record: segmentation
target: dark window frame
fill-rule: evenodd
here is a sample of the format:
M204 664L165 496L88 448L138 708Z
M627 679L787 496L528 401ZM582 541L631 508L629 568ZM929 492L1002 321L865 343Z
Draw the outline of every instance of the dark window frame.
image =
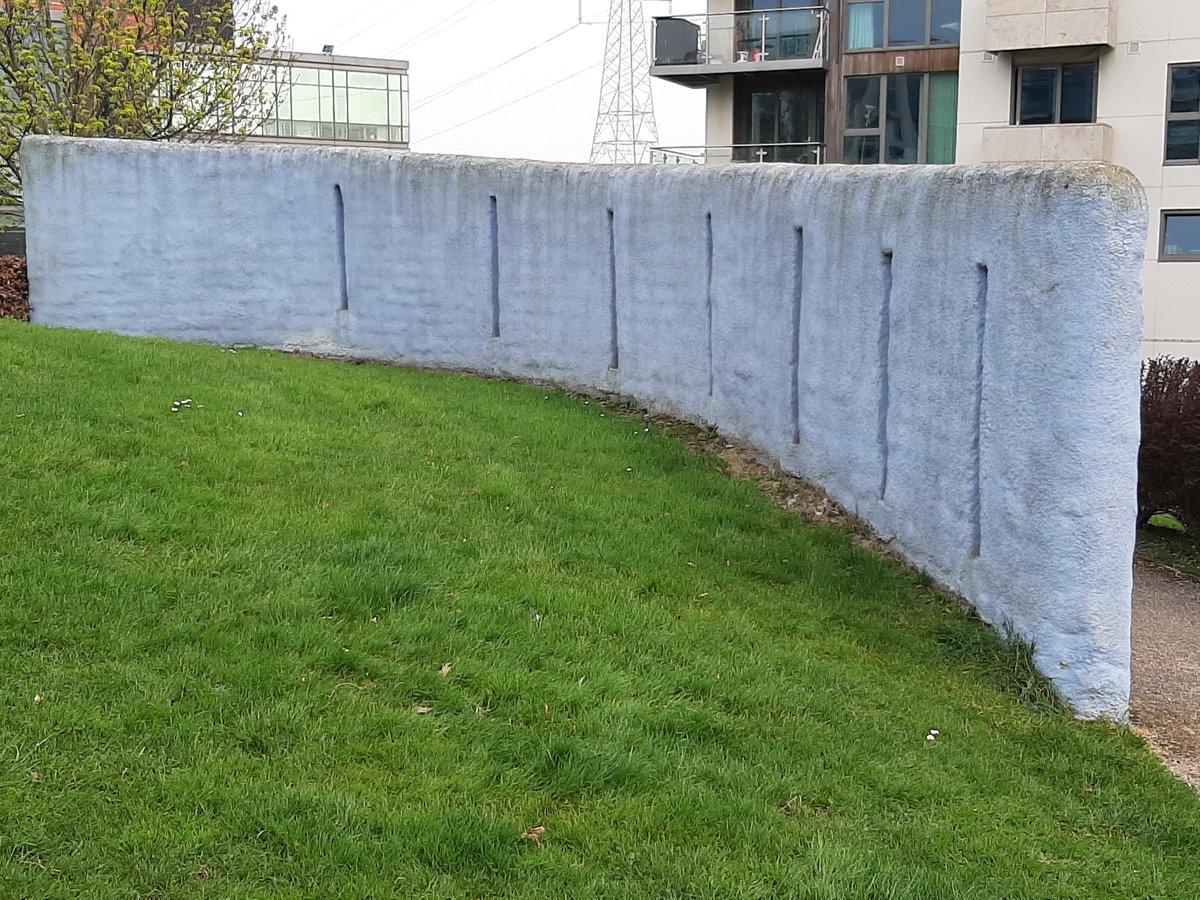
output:
M1200 209L1173 209L1162 211L1160 219L1160 234L1158 262L1200 262L1200 252L1194 253L1182 253L1170 254L1166 252L1167 223L1168 217L1181 217L1200 218Z
M843 50L844 54L875 53L886 51L899 51L950 48L958 48L961 44L961 21L962 17L960 5L960 31L959 40L952 42L932 42L934 0L924 0L925 8L925 34L926 42L922 44L903 44L891 45L890 40L891 10L892 0L847 0L844 6L846 24L843 30ZM873 47L853 48L849 47L850 10L851 6L868 4L880 1L884 6L882 25L882 43L878 46Z
M1010 125L1025 127L1042 127L1062 125L1077 125L1098 124L1099 62L1085 62L1083 63L1053 63L1018 65L1013 65L1013 75ZM1033 69L1056 69L1056 88L1054 101L1053 122L1025 126L1020 120L1023 91L1021 72ZM1061 123L1061 116L1063 85L1063 69L1069 69L1090 67L1096 72L1092 82L1092 117L1089 122Z
M1200 146L1195 159L1168 159L1167 155L1169 127L1171 123L1183 122L1188 123L1200 123L1200 112L1175 113L1171 110L1173 98L1173 91L1174 81L1173 74L1176 69L1189 68L1200 68L1200 62L1168 64L1167 77L1166 104L1166 123L1164 127L1163 160L1164 166L1177 166L1200 165Z
M864 163L864 165L890 164L883 158L887 145L888 99L889 90L888 79L895 76L921 77L917 154L918 158L914 165L945 165L941 163L929 163L929 127L931 80L934 76L949 75L959 76L957 72L898 72L847 76L842 79L841 122L841 149L844 156L847 138L874 137L878 139L880 156L879 163ZM849 84L852 79L879 79L879 107L876 113L876 125L871 128L853 128L848 126L845 121L849 108Z

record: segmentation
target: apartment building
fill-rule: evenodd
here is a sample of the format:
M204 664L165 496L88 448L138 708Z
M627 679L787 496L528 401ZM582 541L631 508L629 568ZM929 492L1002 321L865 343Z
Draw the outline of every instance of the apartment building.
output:
M1200 0L963 0L961 79L963 98L959 111L958 156L963 163L1035 160L1091 160L1111 162L1129 168L1145 186L1151 212L1145 268L1145 354L1200 358Z
M676 161L783 161L805 163L952 163L956 157L960 0L709 0L707 14L655 18L653 76L707 91L707 130L705 147L660 149L655 158Z
M814 6L812 0L710 0L707 14L655 19L652 75L708 91L706 147L655 149L656 160L677 162L784 161L807 163L968 163L1048 161L1106 161L1129 168L1145 185L1151 212L1145 268L1145 354L1200 357L1200 0L831 0Z

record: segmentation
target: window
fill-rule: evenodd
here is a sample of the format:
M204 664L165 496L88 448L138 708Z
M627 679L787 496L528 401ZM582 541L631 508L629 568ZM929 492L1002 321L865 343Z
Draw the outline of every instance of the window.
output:
M749 59L781 60L788 59L812 59L816 53L821 30L823 8L814 0L742 0L736 8L746 13L736 17L735 38L735 51L746 53Z
M824 93L820 81L803 86L797 85L790 79L781 78L774 82L751 80L735 92L735 143L745 145L734 150L734 158L741 161L820 162Z
M263 134L300 138L373 142L408 142L408 77L406 73L391 73L375 71L349 71L318 66L298 64L277 69L278 96L275 116L263 125Z
M1163 213L1161 245L1159 257L1161 261L1200 261L1200 211L1181 212L1171 211Z
M1200 64L1170 66L1169 97L1167 115L1165 161L1169 164L1200 164Z
M1015 79L1014 125L1082 124L1096 122L1096 97L1098 77L1098 66L1095 62L1075 65L1024 66L1016 68Z
M848 3L846 46L847 50L859 50L947 45L958 45L961 14L961 0L852 0Z
M956 72L855 77L846 78L846 125L843 158L845 163L860 164L954 163L956 150L958 80Z

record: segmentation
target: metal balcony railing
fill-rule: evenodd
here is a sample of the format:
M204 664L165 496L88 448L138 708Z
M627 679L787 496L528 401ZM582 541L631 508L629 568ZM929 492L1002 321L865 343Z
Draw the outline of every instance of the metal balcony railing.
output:
M654 70L677 68L678 75L688 68L702 67L729 70L735 67L790 68L803 64L823 63L826 49L828 10L821 5L682 16L655 17L653 21ZM656 72L664 77L670 77L673 72Z
M650 162L658 164L714 164L738 162L750 163L771 162L817 165L825 163L825 144L818 142L797 143L768 143L667 147L652 147L650 151Z

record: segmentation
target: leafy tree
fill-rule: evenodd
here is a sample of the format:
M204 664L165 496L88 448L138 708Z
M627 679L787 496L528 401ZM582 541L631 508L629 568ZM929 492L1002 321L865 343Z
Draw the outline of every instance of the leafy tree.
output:
M0 0L0 207L21 203L20 139L29 134L131 138L151 140L227 140L251 133L271 114L277 96L271 69L261 63L284 50L284 22L271 0Z

